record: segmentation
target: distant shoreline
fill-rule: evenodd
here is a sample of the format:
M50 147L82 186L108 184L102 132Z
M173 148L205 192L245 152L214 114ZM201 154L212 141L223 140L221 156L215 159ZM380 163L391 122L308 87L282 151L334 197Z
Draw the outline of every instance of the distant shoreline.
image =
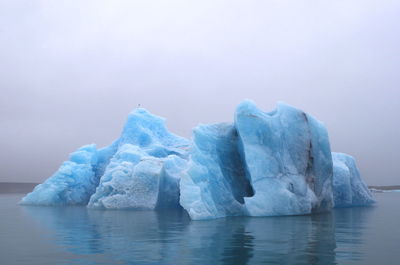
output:
M369 189L378 190L388 191L391 190L400 190L400 185L395 185L391 186L369 186Z
M27 193L32 191L35 186L39 184L40 183L23 183L5 182L0 182L0 193Z

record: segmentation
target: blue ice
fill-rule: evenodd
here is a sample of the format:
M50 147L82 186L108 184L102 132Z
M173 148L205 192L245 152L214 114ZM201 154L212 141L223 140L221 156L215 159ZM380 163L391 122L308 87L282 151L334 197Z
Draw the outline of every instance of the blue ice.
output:
M43 183L35 187L33 191L24 197L21 202L22 204L45 205L70 205L87 204L91 195L95 190L98 184L98 179L96 176L95 168L99 159L99 153L95 145L91 145L83 146L70 155L70 160L63 163L57 172Z
M184 138L173 134L168 131L165 125L165 120L157 116L151 114L147 111L143 109L137 109L129 115L121 136L117 141L118 148L116 152L105 169L95 193L91 196L88 206L92 208L125 209L125 208L146 210L160 208L179 208L179 183L181 172L186 169L188 152L190 141Z
M333 191L335 207L369 206L375 202L370 191L367 186L364 182L361 177L358 169L355 162L354 158L346 154L340 153L332 153L333 161Z
M237 143L238 136L235 127L231 124L220 123L222 124L204 125L198 126L194 131L194 143L190 155L189 168L186 174L181 177L180 188L181 192L180 203L189 214L191 218L196 220L217 218L228 216L245 215L244 197L253 195L252 189L246 175L244 166L237 147Z
M22 199L21 204L44 205L86 205L91 208L154 210L169 208L183 208L193 220L213 219L228 216L265 216L306 214L324 211L328 211L333 207L364 206L373 203L372 195L362 180L353 158L345 154L331 153L327 130L323 124L312 116L298 109L280 102L273 112L264 112L257 107L254 102L247 100L239 104L235 112L233 123L220 123L196 126L191 140L175 135L166 128L164 119L139 108L130 113L119 138L108 146L98 150L94 144L84 146L71 154L69 161L64 162L56 173Z
M70 161L64 162L58 171L42 184L38 185L34 190L22 199L21 204L46 205L65 205L82 204L97 208L122 208L153 209L157 206L164 207L179 207L179 182L180 172L185 169L190 141L182 137L177 136L169 132L165 126L165 120L148 112L144 109L136 109L129 116L120 137L109 146L98 150L94 145L85 146L70 155Z
M197 127L194 132L194 141L189 168L187 175L182 178L181 185L181 204L188 212L192 219L209 219L219 217L235 215L264 216L307 214L313 212L329 210L333 206L332 189L332 160L327 132L324 126L311 116L297 109L282 103L278 105L275 111L268 113L259 110L252 101L245 101L237 107L234 124L217 124Z

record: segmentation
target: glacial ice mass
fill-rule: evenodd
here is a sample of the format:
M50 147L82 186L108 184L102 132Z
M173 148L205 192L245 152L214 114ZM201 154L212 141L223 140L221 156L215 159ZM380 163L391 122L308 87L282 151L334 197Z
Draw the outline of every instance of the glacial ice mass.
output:
M58 171L21 200L21 204L30 205L87 205L88 208L154 210L173 208L184 208L193 220L201 220L232 216L266 216L307 214L329 210L333 207L367 206L374 203L371 193L362 179L353 158L345 154L331 153L327 130L323 124L307 113L283 103L279 103L275 111L263 113L251 100L245 100L236 109L233 123L221 123L197 126L193 131L193 139L189 140L169 132L165 125L165 120L150 113L146 109L139 108L130 113L120 137L108 146L98 150L94 144L81 147L70 155L70 160L63 163Z

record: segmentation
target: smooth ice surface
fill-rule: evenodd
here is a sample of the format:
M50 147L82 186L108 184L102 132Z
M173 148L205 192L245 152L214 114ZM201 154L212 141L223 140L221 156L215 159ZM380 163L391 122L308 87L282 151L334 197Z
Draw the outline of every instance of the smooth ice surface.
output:
M268 113L259 110L252 101L245 101L237 107L234 124L218 124L198 127L194 132L194 143L188 172L181 182L181 204L188 212L192 219L207 219L225 216L238 215L263 216L305 214L315 211L329 210L333 204L331 184L332 174L332 161L328 137L325 127L312 117L297 109L282 103L274 112Z
M98 179L96 176L95 167L98 162L98 152L96 149L95 145L88 145L80 148L71 154L69 161L64 162L57 172L42 184L37 185L34 190L23 198L21 202L23 204L52 205L64 205L87 204L91 195L98 185Z
M21 204L46 205L86 205L91 208L154 210L183 207L194 220L211 219L228 216L256 216L297 215L330 210L333 206L340 207L369 205L373 202L370 192L362 180L352 157L342 154L331 154L327 130L323 124L310 115L283 103L279 103L275 111L269 112L261 111L252 101L246 100L237 107L233 123L220 123L208 125L199 125L194 129L192 141L173 134L167 130L164 119L154 115L143 109L139 108L130 113L119 138L108 146L98 150L94 144L81 147L70 155L70 160L63 163L58 171L21 200Z
M335 207L367 206L372 204L375 202L370 191L367 186L361 178L360 174L355 162L354 158L346 154L340 153L332 153L333 161L333 191Z
M326 210L332 207L331 185L332 167L329 143L325 127L319 122L302 111L285 104L280 103L275 111L271 113L260 111L252 101L246 101L238 106L235 116L235 125L238 131L243 158L255 195L245 199L246 208L251 216L306 214L315 211Z

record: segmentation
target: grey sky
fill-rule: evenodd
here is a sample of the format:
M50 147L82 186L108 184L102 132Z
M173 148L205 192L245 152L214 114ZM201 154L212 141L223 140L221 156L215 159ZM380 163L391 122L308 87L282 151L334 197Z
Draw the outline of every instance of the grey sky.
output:
M380 0L296 1L276 0L259 1L213 0L191 1L185 0L69 1L0 0L0 181L41 182L51 175L72 151L85 144L96 143L102 147L117 138L128 113L139 104L154 113L167 118L169 130L189 138L193 127L197 124L232 120L235 106L245 98L253 99L262 109L269 111L280 100L305 110L324 122L329 131L332 149L355 156L366 181L371 185L399 184L400 86L400 0Z

